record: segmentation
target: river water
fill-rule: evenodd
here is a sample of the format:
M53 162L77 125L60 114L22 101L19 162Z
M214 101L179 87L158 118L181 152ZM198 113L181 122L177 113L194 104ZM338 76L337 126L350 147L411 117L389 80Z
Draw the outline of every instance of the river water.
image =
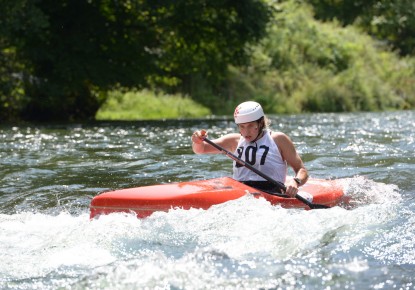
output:
M174 210L156 213L143 220L129 214L113 214L89 220L89 203L94 196L105 190L173 182L205 179L231 175L231 160L223 155L194 155L190 146L190 135L196 128L208 128L210 139L235 130L234 124L227 119L161 121L145 122L30 125L0 125L0 289L415 289L415 111L271 116L272 128L287 133L293 140L311 175L318 178L339 179L346 194L352 198L350 204L322 210L285 209L248 196L203 210Z

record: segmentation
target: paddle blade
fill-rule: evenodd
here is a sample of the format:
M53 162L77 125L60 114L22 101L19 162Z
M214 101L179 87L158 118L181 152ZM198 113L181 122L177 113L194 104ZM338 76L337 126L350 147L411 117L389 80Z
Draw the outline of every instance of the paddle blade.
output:
M312 203L305 198L298 194L296 194L295 198L296 198L304 203L310 207L310 209L326 209L331 207L325 205Z
M326 209L331 207L329 206L324 205L320 204L316 204L312 203L309 205L311 209Z

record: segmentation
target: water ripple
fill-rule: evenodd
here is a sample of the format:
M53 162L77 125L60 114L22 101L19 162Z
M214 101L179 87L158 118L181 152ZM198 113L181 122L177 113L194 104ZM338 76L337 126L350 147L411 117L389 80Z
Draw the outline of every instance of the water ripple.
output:
M190 149L190 134L198 128L207 128L211 139L237 130L233 122L225 119L75 124L0 126L0 198L0 289L114 289L137 288L222 289L359 289L386 288L411 289L415 282L412 274L415 261L412 245L415 239L415 210L413 174L415 170L415 112L397 112L332 114L311 114L284 116L270 116L273 130L281 130L291 137L313 177L338 179L352 202L327 210L288 210L268 204L265 200L246 197L204 210L175 210L157 213L142 221L129 214L114 214L90 221L88 217L90 201L97 193L111 189L226 176L231 174L231 160L223 155L195 155Z

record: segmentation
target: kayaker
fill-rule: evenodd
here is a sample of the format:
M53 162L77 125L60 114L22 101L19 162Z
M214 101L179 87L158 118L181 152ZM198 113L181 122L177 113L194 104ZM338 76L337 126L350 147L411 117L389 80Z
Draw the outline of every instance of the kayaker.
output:
M305 184L308 178L308 172L291 139L285 134L281 132L274 132L269 129L270 122L259 103L252 101L246 101L237 106L234 112L234 118L240 133L229 133L211 141L231 152L260 171L274 179L285 184L286 188L286 195L294 197L298 191L299 187ZM234 161L233 164L233 178L255 188L265 191L278 191L275 185L261 177L256 173ZM203 129L194 132L191 138L193 151L197 154L220 153L217 149L203 141L203 137L207 137L207 131ZM295 173L294 178L287 178L287 164L292 168Z

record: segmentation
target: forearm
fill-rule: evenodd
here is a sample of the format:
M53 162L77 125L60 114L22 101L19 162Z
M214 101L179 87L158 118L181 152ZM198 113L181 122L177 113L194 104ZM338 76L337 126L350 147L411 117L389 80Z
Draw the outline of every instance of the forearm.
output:
M203 138L207 136L207 134L206 130L203 130L202 128L202 130L194 132L191 137L192 144L192 148L193 152L197 154L201 154L206 153L205 144L205 143L203 140Z
M196 143L192 141L192 148L193 152L197 154L201 154L205 153L205 144L204 142L200 143Z
M301 185L304 185L307 181L309 177L308 172L304 167L303 167L299 169L296 173L295 177L299 179L301 182L300 186Z
M192 144L192 149L194 153L199 154L218 154L223 153L213 146L204 142L204 139L207 138L207 134L206 130L201 130L194 132L191 138ZM230 151L234 151L239 139L239 134L228 134L218 138L211 141L222 147Z

